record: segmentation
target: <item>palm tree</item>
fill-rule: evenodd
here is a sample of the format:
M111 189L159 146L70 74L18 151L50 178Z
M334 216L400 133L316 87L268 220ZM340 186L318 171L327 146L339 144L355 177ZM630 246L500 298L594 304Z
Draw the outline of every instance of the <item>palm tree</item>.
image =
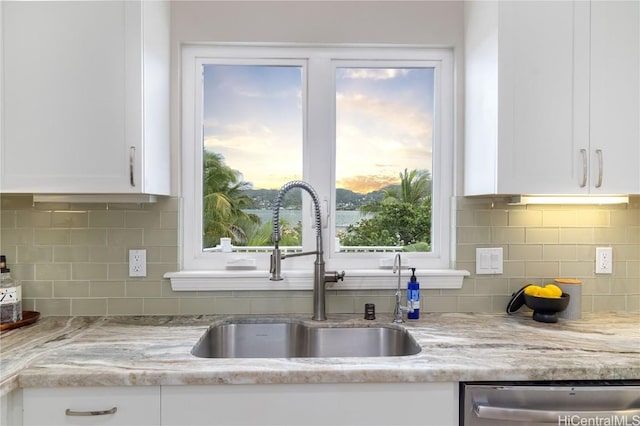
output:
M361 207L361 212L374 213L371 218L363 219L356 224L348 227L345 235L341 236L341 244L346 245L402 245L406 251L429 251L431 236L431 174L425 170L413 170L409 172L406 168L400 175L400 184L383 190L384 198L381 202L372 203Z
M273 221L268 221L262 224L259 223L243 224L243 228L246 232L246 246L268 246L273 244ZM281 235L280 244L282 247L289 246L298 246L302 244L301 239L301 224L299 221L294 227L284 219L280 219L280 225Z
M429 198L431 194L431 173L427 170L412 170L409 172L406 168L403 173L400 173L400 186L385 190L385 198L383 202L390 202L395 201L408 203L414 206L418 206L424 204Z
M240 219L259 224L259 218L255 215L246 213L242 209L251 207L253 202L251 198L245 194L244 190L248 189L250 184L241 180L241 176L239 172L227 166L220 154L205 151L203 166L203 247L211 247L216 245L221 237L231 237L234 244L241 244L245 242L246 236L242 227L238 225Z
M376 213L380 211L382 203L403 202L408 203L415 207L417 207L426 203L431 204L431 186L432 188L431 173L427 170L420 170L414 169L409 172L406 168L404 172L399 174L400 184L382 190L384 196L383 200L366 204L360 207L361 213Z

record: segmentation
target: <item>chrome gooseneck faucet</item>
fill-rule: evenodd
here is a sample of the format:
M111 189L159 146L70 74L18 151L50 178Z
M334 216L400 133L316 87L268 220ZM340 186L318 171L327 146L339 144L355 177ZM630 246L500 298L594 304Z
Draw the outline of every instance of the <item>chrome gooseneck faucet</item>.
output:
M323 250L321 230L321 220L320 205L318 196L314 189L307 183L303 181L292 181L283 185L279 191L276 198L273 214L273 233L272 237L274 244L274 248L271 256L270 269L270 280L275 281L283 280L281 273L281 260L286 258L309 255L316 255L314 266L313 289L313 315L312 319L320 321L326 320L326 302L325 288L327 282L336 282L339 280L344 280L344 270L340 273L333 271L329 272L325 272L325 264L323 258ZM311 252L303 252L299 253L283 254L279 248L280 234L279 212L284 194L293 188L300 188L308 192L312 199L315 212L316 244L316 250Z
M400 253L396 253L394 258L393 269L393 273L398 272L398 281L397 290L395 294L395 300L396 300L394 312L394 316L393 323L404 323L403 312L413 312L413 307L409 304L405 306L401 304L401 257Z

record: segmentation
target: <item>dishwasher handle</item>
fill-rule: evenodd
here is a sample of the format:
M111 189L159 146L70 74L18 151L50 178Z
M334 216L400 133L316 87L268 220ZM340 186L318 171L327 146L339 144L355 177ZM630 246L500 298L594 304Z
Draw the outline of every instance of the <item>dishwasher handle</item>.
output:
M640 408L627 409L610 411L565 411L534 409L528 409L492 406L474 402L473 408L475 413L478 418L521 422L530 422L558 424L560 418L567 418L578 417L582 419L598 419L614 417L636 418L633 416L640 416Z

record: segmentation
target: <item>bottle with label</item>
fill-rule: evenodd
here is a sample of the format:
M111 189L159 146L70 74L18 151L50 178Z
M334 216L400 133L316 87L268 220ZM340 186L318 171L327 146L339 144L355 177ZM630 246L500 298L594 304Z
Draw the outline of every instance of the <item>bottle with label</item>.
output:
M420 301L420 286L415 275L415 268L411 268L412 272L412 275L408 284L408 291L407 293L408 305L413 308L413 311L407 312L407 319L419 319Z
M20 283L12 278L9 269L6 264L6 257L2 254L0 257L0 323L14 323L22 320L22 311L21 288Z

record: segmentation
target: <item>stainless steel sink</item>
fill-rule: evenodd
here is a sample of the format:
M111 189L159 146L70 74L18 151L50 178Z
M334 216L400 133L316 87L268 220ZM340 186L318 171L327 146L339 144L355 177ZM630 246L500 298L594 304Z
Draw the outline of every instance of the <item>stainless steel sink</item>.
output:
M283 322L237 322L214 325L207 330L190 352L195 356L206 358L281 358L304 357L362 357L405 356L419 353L421 348L405 329L390 326L354 327L311 326L293 322L281 321Z

